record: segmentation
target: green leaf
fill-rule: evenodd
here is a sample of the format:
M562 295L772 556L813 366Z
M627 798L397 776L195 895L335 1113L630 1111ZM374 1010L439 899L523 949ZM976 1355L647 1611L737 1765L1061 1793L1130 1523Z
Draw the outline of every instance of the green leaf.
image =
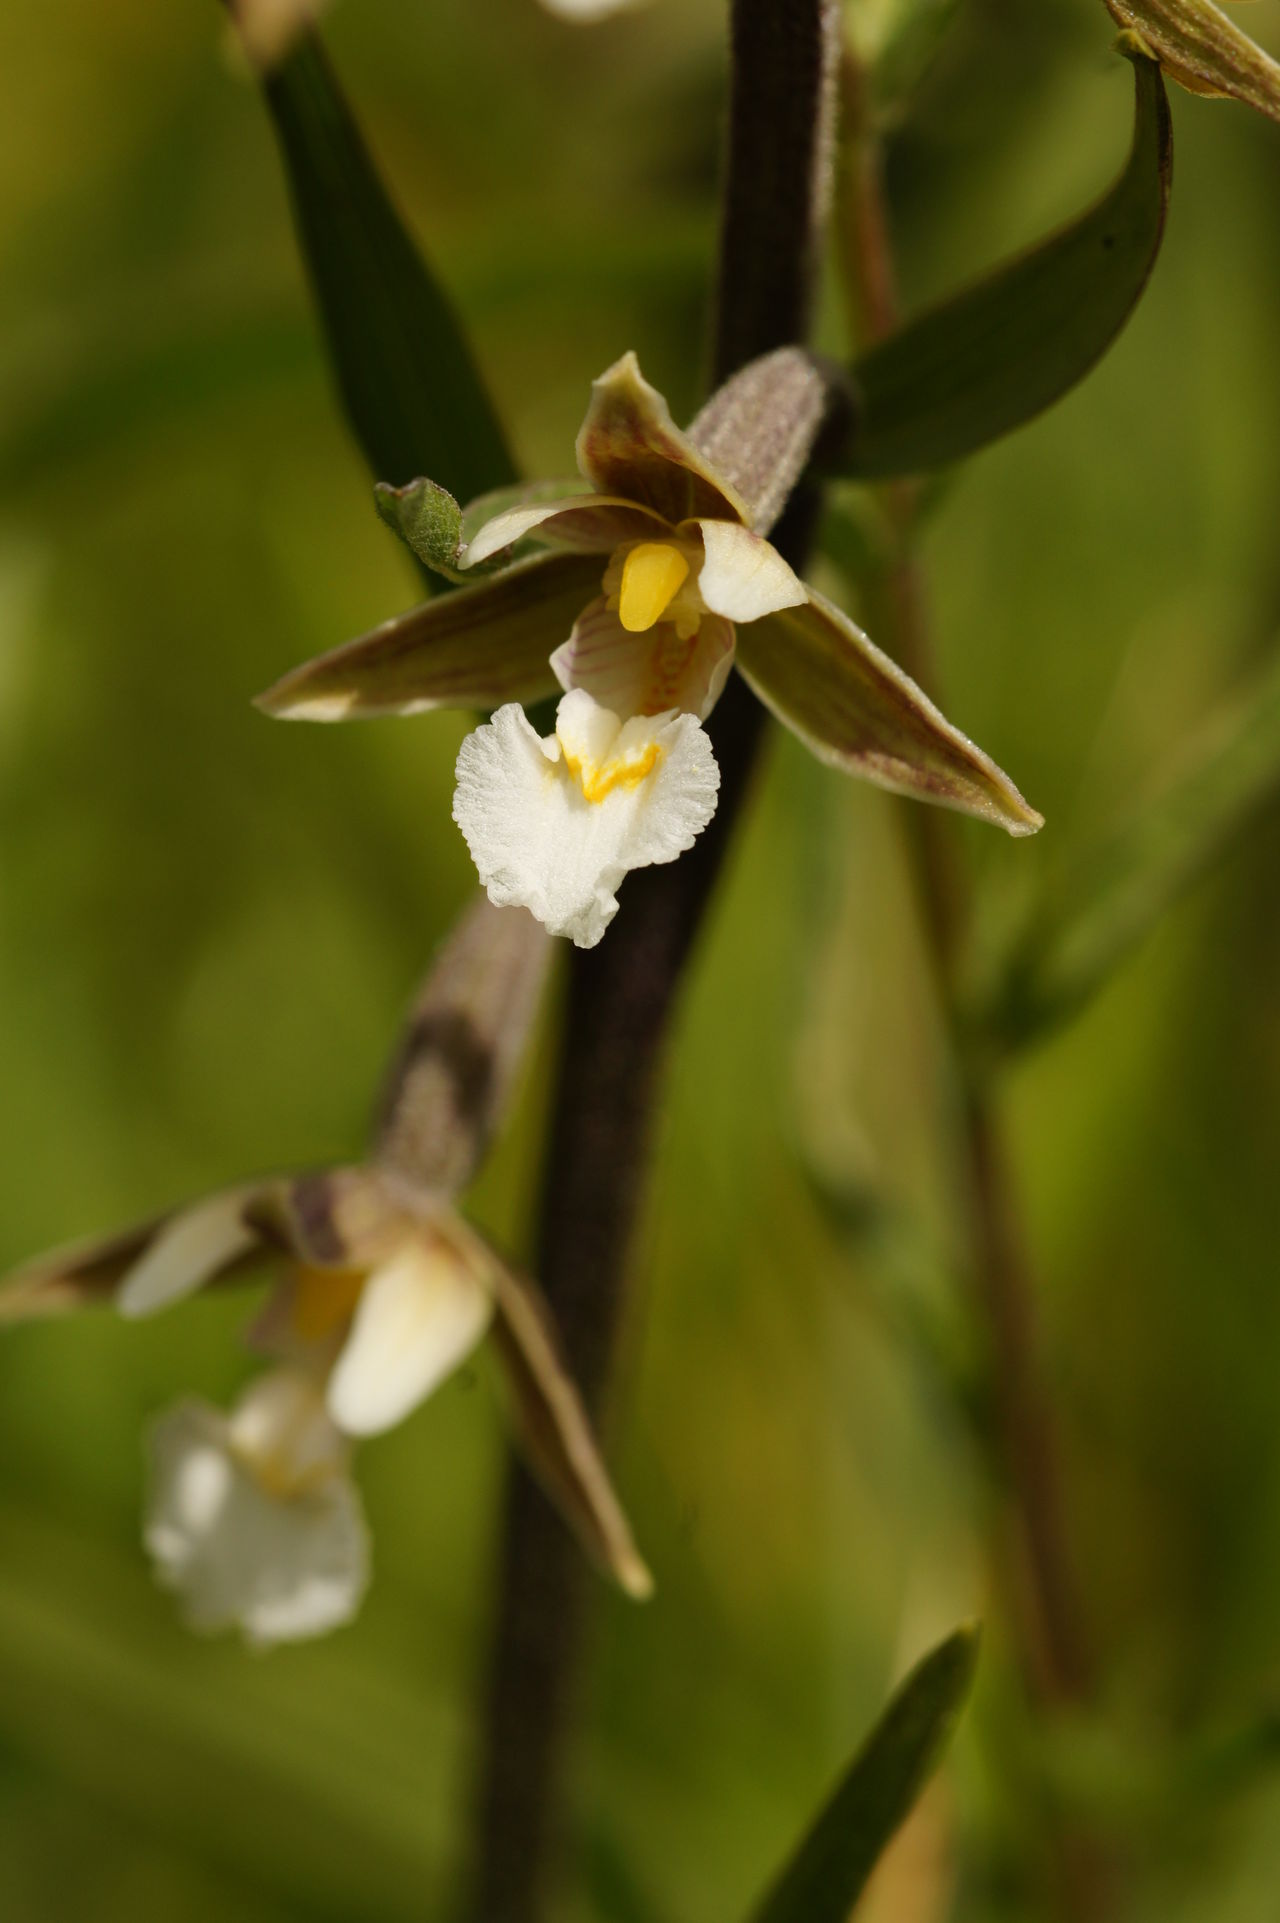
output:
M1254 814L1280 792L1280 657L1271 666L1246 708L1218 730L1180 780L1076 864L1048 892L995 971L994 984L978 997L973 1029L982 1042L998 1051L1026 1045L1077 1013L1199 874L1211 865Z
M960 1628L924 1658L905 1680L783 1873L753 1917L751 1923L845 1923L883 1851L911 1809L949 1739L971 1684L977 1660L979 1633L975 1625Z
M376 478L400 485L426 473L462 501L515 479L516 471L493 407L451 306L412 242L388 196L316 36L306 33L280 64L262 77L262 86L283 155L299 238L325 334L328 351L350 425Z
M1117 24L1137 34L1171 79L1193 93L1237 99L1276 120L1280 120L1280 67L1210 0L1104 0Z
M874 479L919 472L958 460L1019 427L1053 404L1089 372L1120 332L1148 282L1163 236L1172 170L1172 126L1159 68L1128 39L1122 48L1134 63L1136 96L1134 142L1126 168L1108 194L1077 222L921 317L859 359L852 369L858 412L841 475Z

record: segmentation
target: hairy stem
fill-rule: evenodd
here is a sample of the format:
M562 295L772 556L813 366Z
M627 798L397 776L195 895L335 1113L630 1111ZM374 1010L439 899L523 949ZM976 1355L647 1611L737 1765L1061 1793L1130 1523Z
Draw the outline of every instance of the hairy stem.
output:
M763 731L763 712L735 676L709 724L722 776L718 813L693 850L676 863L630 877L618 922L597 949L572 953L565 1030L541 1213L540 1278L561 1325L569 1360L593 1414L605 1404L636 1219L646 1180L663 1050L682 973L743 805ZM834 0L731 0L732 70L728 147L712 364L716 382L755 356L805 338L815 255L823 221L837 32ZM506 1494L469 1907L474 1923L536 1923L545 1916L560 1830L567 1744L582 1665L587 1595L579 1552L520 1467L512 1467ZM794 565L801 561L812 523L812 501L800 493L773 538Z

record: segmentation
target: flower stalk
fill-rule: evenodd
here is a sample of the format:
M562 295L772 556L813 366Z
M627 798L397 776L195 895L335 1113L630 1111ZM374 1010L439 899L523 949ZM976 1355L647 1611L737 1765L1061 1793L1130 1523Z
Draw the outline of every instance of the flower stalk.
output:
M573 951L554 1119L541 1208L539 1270L589 1408L599 1410L607 1394L636 1220L647 1172L662 1051L682 974L745 798L763 731L764 711L734 676L709 723L722 778L717 816L689 854L675 866L642 870L628 884L628 916L599 948ZM805 338L817 241L823 224L838 43L837 9L826 0L733 0L730 123L712 363L716 384L756 357ZM560 1829L566 1742L582 1666L585 1620L583 1585L553 1531L544 1527L528 1477L516 1469L508 1480L502 1536L498 1611L491 1656L469 1911L481 1923L534 1923L545 1914ZM803 562L813 507L802 489L780 522L774 543L793 567Z

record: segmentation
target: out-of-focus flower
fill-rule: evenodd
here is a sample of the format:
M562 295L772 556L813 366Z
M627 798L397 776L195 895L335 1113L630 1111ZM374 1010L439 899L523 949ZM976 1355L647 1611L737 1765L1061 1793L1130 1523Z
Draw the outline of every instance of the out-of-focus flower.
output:
M789 421L767 419L772 393L784 393L797 353L785 350L721 390L685 435L629 353L598 380L577 444L578 466L593 491L553 483L521 498L476 503L464 513L429 481L392 492L402 530L411 511L428 530L421 556L456 581L495 568L476 584L431 603L286 676L259 703L273 715L318 721L415 712L441 705L498 709L491 724L463 746L455 813L492 900L525 904L553 930L592 946L617 908L613 892L627 870L676 857L708 822L715 806L709 743L695 724L712 710L735 663L764 703L823 760L889 788L986 818L1021 836L1042 825L1015 787L843 613L803 583L765 536L787 498L769 464L747 491L732 476L735 437L776 448L781 472ZM563 691L554 738L541 742L517 711L558 686ZM458 530L475 525L471 538L442 543L450 509ZM522 559L530 541L553 552Z
M179 1593L189 1625L205 1632L240 1626L249 1642L260 1645L321 1635L347 1621L355 1614L368 1582L369 1547L358 1491L348 1472L349 1444L331 1419L320 1385L302 1372L281 1370L255 1380L229 1417L200 1400L183 1401L156 1422L150 1436L151 1484L144 1535L161 1583Z
M563 19L576 22L592 22L643 4L643 0L541 0L541 4L549 12Z
M277 66L286 58L303 34L311 28L330 0L230 0L230 10L242 44L253 66L265 72Z
M635 1597L652 1586L614 1493L540 1293L459 1215L452 1199L473 1175L506 1102L536 1012L550 944L530 916L478 901L446 944L410 1019L388 1081L373 1153L366 1164L239 1185L113 1238L44 1259L11 1278L0 1291L0 1320L15 1321L99 1300L136 1319L271 1264L277 1280L251 1331L252 1344L278 1364L228 1415L189 1401L162 1420L153 1438L153 1492L146 1537L163 1581L181 1592L193 1623L211 1628L237 1622L254 1642L318 1633L352 1614L365 1584L367 1561L358 1498L347 1474L348 1439L373 1435L401 1421L488 1336L504 1369L518 1430L532 1465L596 1561Z

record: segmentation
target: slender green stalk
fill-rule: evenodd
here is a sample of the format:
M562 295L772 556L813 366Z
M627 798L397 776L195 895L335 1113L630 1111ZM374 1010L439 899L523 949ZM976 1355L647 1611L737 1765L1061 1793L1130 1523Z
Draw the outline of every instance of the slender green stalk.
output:
M633 1233L647 1175L663 1050L684 967L746 797L763 732L764 713L735 676L710 723L722 780L717 814L709 830L680 862L630 877L619 922L597 949L572 954L563 1046L542 1207L538 1272L559 1320L573 1370L594 1413L606 1400L615 1341L623 1314ZM512 1468L507 1487L469 1902L474 1923L535 1923L546 1915L560 1834L567 1746L583 1661L586 1621L584 1575L571 1540L520 1469ZM717 382L760 353L805 338L813 269L822 226L837 36L832 0L733 0L729 136L712 364ZM801 561L812 522L812 502L801 494L773 537L794 565Z
M950 1071L954 1078L955 1161L965 1208L970 1270L991 1359L996 1475L1007 1496L1007 1522L992 1554L1030 1692L1043 1709L1056 1709L1087 1701L1094 1684L1068 1551L1056 1444L1041 1367L1035 1311L1036 1292L989 1083L975 1069L960 1042L954 998L956 967L970 909L970 889L953 823L938 811L909 806L904 819L940 1002L952 1030ZM841 216L846 293L859 332L868 344L889 335L898 324L896 281L884 191L882 142L865 108L864 78L848 53L842 69L846 142L841 167ZM875 589L874 632L927 690L937 691L924 583L914 549L919 493L910 482L887 484L881 494L894 545L890 561ZM1081 1922L1105 1913L1109 1870L1085 1838L1056 1836L1062 1913Z

